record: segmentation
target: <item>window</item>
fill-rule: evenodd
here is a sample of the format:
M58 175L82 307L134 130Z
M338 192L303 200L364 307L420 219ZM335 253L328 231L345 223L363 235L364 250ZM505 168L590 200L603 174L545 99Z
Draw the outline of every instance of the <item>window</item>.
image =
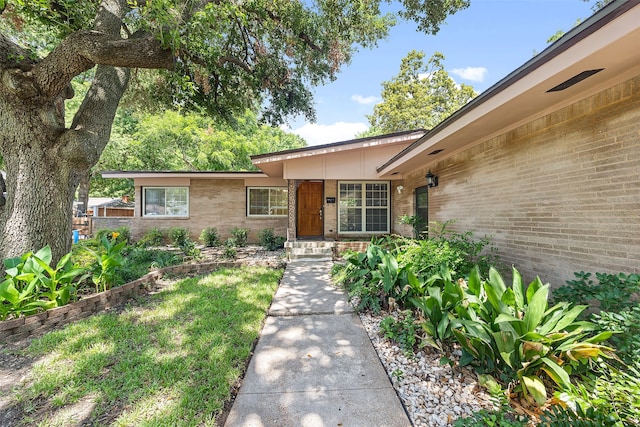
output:
M339 233L385 233L389 232L389 182L339 182Z
M143 190L143 216L174 217L185 217L189 215L188 187L145 187Z
M423 186L415 189L415 214L421 221L415 231L419 233L423 233L428 230L428 186Z
M248 187L247 208L248 216L286 216L288 211L288 191L286 187Z

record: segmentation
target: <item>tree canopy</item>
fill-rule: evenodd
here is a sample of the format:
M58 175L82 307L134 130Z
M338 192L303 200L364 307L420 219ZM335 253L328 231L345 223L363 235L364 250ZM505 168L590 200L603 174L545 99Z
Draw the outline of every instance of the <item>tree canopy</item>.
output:
M255 113L248 110L232 122L216 120L198 113L181 113L170 110L163 113L153 114L142 114L140 119L127 115L116 118L112 137L96 166L91 181L91 194L97 196L119 197L125 194L133 194L132 182L124 179L102 179L99 172L107 170L176 170L243 171L256 170L250 160L251 155L304 147L306 143L302 138L259 122Z
M1 0L0 51L0 149L6 168L7 201L0 208L0 258L17 255L50 244L56 259L69 250L73 196L78 183L98 161L109 139L114 118L120 102L130 85L142 95L130 98L144 103L177 106L184 111L194 110L228 118L250 109L259 110L262 120L278 125L292 115L303 115L310 120L315 119L310 87L333 79L358 48L374 46L399 18L416 21L420 30L435 33L447 15L468 6L470 0L400 0L399 15L381 12L382 0L318 0L310 2L279 0L216 1L206 0ZM64 103L75 96L70 82L77 76L90 71L91 84L69 126L65 124ZM47 34L47 41L36 38L33 44L25 34Z
M442 53L437 52L425 63L425 53L413 50L401 61L399 74L388 81L382 83L382 102L374 106L374 110L372 115L367 116L371 127L367 134L372 135L414 129L431 129L476 96L475 92L471 86L463 84L459 85L449 76L443 65L444 57Z

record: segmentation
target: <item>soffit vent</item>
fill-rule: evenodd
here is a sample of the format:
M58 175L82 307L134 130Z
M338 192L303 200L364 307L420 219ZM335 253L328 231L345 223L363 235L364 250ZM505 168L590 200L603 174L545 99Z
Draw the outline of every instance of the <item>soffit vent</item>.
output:
M599 72L605 69L603 68L600 69L586 70L574 76L567 80L548 90L547 93L552 92L561 91L566 89L578 83Z
M427 154L429 155L434 155L439 153L445 150L443 149L438 149L433 151L429 153Z

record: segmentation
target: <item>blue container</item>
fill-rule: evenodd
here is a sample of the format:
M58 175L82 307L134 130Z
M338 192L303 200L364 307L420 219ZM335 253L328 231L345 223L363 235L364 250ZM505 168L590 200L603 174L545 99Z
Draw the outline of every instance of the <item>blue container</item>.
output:
M73 239L73 243L78 243L79 239L79 230L73 230L72 233Z

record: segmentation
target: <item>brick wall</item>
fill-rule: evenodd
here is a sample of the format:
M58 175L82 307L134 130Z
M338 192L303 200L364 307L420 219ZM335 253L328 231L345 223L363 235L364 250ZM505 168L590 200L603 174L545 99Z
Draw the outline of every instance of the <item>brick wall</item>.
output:
M166 275L197 275L209 273L219 268L236 267L247 263L237 262L208 262L210 263L188 264L168 267L154 271L133 282L96 294L91 295L73 303L34 315L0 322L0 344L14 342L33 335L40 335L58 327L74 322L123 303L129 299L139 295L145 294L152 288L156 281ZM282 266L282 262L259 262L259 264L268 265L277 268Z
M528 280L538 275L553 286L563 285L575 271L640 272L640 76L457 154L429 167L439 178L439 186L429 190L429 219L441 222L456 218L455 228L459 230L473 230L479 235L491 235L506 264L514 264ZM424 184L425 167L406 178L405 187L410 188ZM397 209L411 210L406 203Z
M174 227L184 227L189 229L193 240L197 240L202 230L207 227L216 227L220 236L223 240L231 236L230 231L235 227L247 228L250 230L249 237L249 242L258 242L258 232L265 228L273 228L276 236L286 236L287 224L287 217L265 218L247 217L246 212L246 188L242 179L191 179L189 194L190 214L189 218L181 218L175 219L142 217L138 210L132 221L132 234L134 238L140 238L148 230L152 228L168 229ZM140 187L136 187L136 200L142 200Z

